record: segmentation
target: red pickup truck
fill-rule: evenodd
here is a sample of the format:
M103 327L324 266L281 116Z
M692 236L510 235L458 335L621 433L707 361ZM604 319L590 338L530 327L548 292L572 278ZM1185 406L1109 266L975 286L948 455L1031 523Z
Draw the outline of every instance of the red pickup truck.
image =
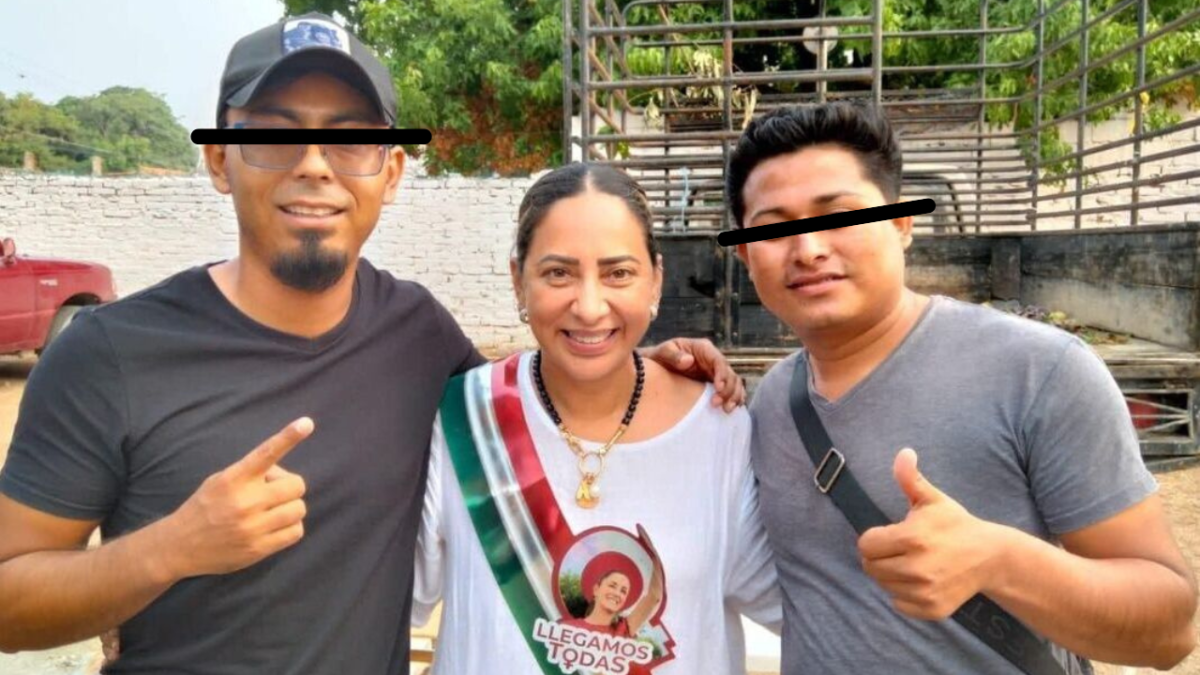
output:
M82 307L112 301L116 296L111 271L103 265L85 262L18 256L14 240L6 237L0 245L0 354L32 350L40 352L62 332Z

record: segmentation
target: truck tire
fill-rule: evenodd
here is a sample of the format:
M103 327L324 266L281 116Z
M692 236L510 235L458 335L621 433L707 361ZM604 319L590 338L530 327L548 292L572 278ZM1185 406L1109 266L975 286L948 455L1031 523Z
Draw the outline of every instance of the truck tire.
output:
M64 305L59 309L51 323L46 340L41 350L38 350L38 354L45 350L67 327L84 307L79 305Z

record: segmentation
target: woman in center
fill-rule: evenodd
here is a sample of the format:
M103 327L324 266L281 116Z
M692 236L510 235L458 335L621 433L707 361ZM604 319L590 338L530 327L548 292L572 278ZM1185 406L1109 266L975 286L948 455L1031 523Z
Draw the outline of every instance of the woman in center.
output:
M414 623L422 625L439 599L445 601L433 669L435 675L566 673L740 674L746 672L741 614L777 631L782 618L774 565L759 515L756 488L749 461L751 418L743 408L727 413L710 405L712 387L672 374L635 351L658 312L664 273L647 198L637 183L621 171L604 165L570 164L541 177L521 203L511 272L520 320L528 324L539 349L475 369L450 382L435 427L417 565ZM579 637L593 631L625 639L588 643ZM624 560L617 575L606 565L580 566L604 559ZM634 656L633 644L652 645Z

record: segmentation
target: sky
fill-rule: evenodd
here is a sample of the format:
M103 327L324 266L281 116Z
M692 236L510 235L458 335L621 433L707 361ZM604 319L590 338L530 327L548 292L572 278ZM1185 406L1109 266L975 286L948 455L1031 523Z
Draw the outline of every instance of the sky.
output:
M219 80L229 50L239 37L280 20L284 8L279 0L0 0L0 18L7 30L0 44L0 91L9 96L25 91L50 104L66 96L88 96L117 85L144 88L163 96L182 125L189 130L214 127Z

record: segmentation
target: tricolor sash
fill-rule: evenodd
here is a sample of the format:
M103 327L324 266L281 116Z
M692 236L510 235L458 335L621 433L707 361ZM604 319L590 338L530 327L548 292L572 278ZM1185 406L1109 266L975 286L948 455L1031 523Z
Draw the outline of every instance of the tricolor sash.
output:
M561 564L576 540L552 492L524 416L518 386L520 353L495 364L486 364L451 379L440 403L440 420L449 456L472 524L503 597L543 674L548 675L592 671L636 674L673 657L673 642L658 622L661 608L650 625L663 636L658 652L631 638L610 637L590 646L580 645L582 628L573 627L558 585Z

